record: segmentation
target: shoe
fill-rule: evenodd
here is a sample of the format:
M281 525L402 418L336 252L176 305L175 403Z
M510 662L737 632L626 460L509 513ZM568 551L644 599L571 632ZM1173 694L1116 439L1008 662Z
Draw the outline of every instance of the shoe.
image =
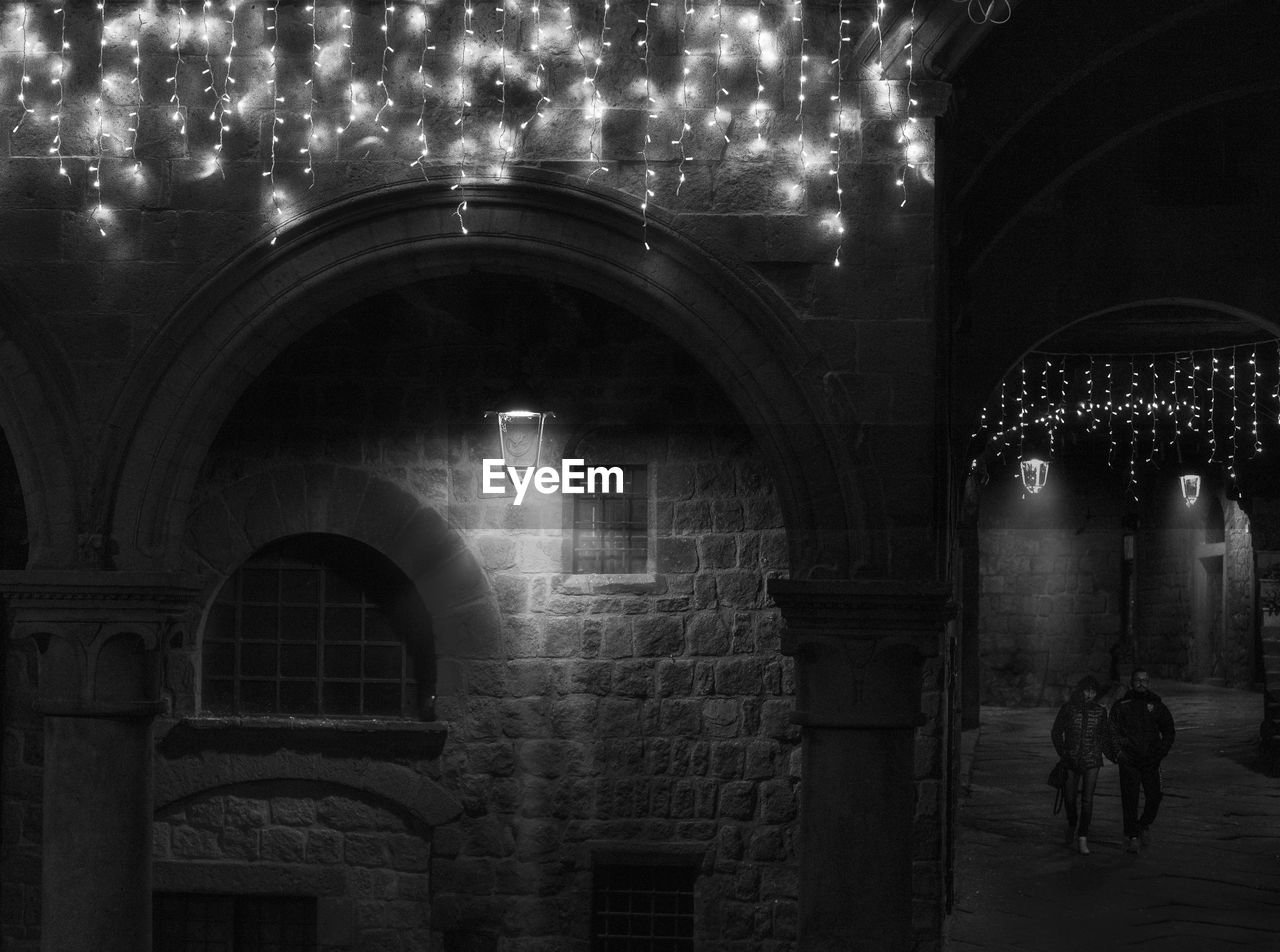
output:
M1139 832L1139 839L1142 846L1145 847L1149 846L1151 842L1151 835L1148 827L1142 827Z
M1087 844L1087 838L1082 836L1077 839L1077 846L1078 852L1082 855L1089 855L1090 851Z
M1138 853L1140 848L1140 841L1138 837L1132 837L1128 839L1127 852L1132 853Z

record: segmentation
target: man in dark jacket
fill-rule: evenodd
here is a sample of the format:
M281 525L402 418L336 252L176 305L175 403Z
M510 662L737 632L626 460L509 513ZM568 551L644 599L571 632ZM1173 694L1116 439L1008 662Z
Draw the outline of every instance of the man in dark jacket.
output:
M1150 845L1149 828L1154 821L1162 798L1160 774L1160 764L1173 745L1175 732L1172 716L1160 697L1149 691L1149 673L1139 668L1132 672L1130 689L1123 698L1114 704L1110 712L1117 748L1124 830L1129 852L1137 852L1140 846ZM1140 787L1145 799L1144 809L1139 817L1138 809Z

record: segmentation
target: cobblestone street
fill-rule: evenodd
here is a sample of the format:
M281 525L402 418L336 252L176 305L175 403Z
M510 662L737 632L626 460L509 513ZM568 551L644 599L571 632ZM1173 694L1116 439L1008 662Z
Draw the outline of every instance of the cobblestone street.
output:
M1136 855L1125 852L1117 768L1109 762L1100 773L1089 840L1091 855L1081 856L1063 845L1064 815L1051 816L1053 795L1044 778L1056 759L1048 735L1056 709L983 708L980 732L970 766L968 793L960 801L955 903L945 947L950 952L1053 952L1070 949L1147 949L1159 952L1215 952L1280 949L1280 779L1268 777L1255 766L1262 696L1254 692L1158 681L1151 686L1169 705L1179 734L1164 768L1165 795L1149 846Z

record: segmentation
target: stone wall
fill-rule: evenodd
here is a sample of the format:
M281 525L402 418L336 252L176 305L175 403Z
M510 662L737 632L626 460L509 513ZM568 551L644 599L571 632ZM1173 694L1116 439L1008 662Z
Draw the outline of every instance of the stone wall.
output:
M1080 677L1090 673L1104 680L1109 674L1121 631L1123 500L1115 479L1079 466L1053 465L1046 488L1038 495L1025 494L1020 482L1008 471L994 477L982 493L979 530L981 700L986 704L1017 705L1058 704Z

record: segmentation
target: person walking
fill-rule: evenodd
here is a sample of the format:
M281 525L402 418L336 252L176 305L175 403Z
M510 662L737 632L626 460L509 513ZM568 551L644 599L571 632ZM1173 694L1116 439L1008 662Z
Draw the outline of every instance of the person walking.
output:
M1110 756L1113 750L1110 721L1107 710L1096 700L1100 692L1099 682L1092 676L1085 676L1079 681L1068 700L1060 709L1051 729L1051 739L1060 759L1066 764L1069 771L1063 797L1067 820L1066 845L1074 845L1082 855L1089 855L1087 839L1093 810L1093 802L1099 770L1103 764L1104 753Z
M1124 828L1128 852L1135 852L1150 844L1150 827L1156 818L1163 795L1160 772L1161 763L1174 744L1175 728L1172 716L1160 697L1150 690L1148 672L1140 667L1132 672L1129 692L1111 707L1110 716L1116 744ZM1144 799L1142 814L1138 813L1140 789Z

